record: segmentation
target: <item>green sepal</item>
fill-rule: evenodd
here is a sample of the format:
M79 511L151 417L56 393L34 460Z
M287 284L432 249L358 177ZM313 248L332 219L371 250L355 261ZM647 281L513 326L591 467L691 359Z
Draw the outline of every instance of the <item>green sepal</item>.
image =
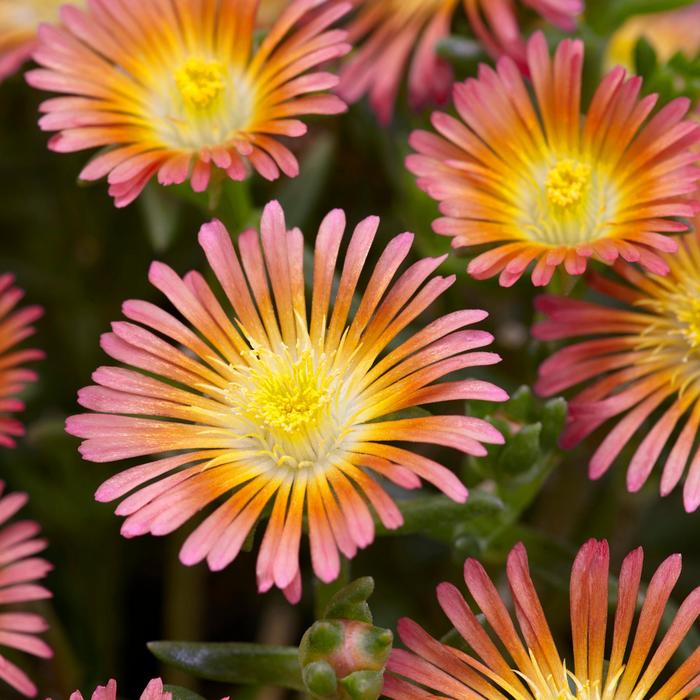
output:
M340 681L341 686L345 692L345 696L350 700L376 700L381 694L384 681L383 672L379 671L356 671ZM341 693L341 699L344 695Z
M323 612L323 619L333 619L356 620L370 624L374 621L367 601L374 591L374 580L370 577L363 577L352 582L339 591L330 599Z

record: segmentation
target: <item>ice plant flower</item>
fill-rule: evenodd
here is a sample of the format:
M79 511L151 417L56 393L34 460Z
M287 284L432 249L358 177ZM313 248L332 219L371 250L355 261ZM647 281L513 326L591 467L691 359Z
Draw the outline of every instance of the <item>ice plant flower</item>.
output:
M325 0L295 0L282 12L258 47L253 40L258 2L225 2L221 0L156 0L140 3L117 0L109 3L91 3L85 11L69 5L61 9L62 27L42 25L34 58L43 67L27 73L27 79L34 87L62 94L41 104L41 129L59 132L50 139L50 149L63 153L106 146L82 171L81 179L94 180L107 176L110 193L119 207L133 202L153 176L164 186L189 180L194 191L205 191L213 175L241 181L249 176L250 167L269 180L298 174L298 161L278 137L299 137L307 131L299 116L311 114L335 114L346 109L340 98L324 92L338 83L335 75L314 68L349 51L345 31L328 28L349 9L349 5Z
M556 352L541 365L536 389L542 395L553 395L580 384L584 387L569 403L568 425L560 440L563 447L572 448L607 421L618 421L596 450L590 462L590 476L596 479L606 472L623 449L650 417L656 422L645 432L627 468L627 485L630 491L637 491L644 485L667 445L670 450L665 457L660 486L661 495L668 495L687 471L684 487L685 510L694 511L700 503L700 451L692 449L700 427L700 244L694 233L682 237L678 254L665 256L671 272L665 277L642 273L629 265L617 265L618 279L590 276L591 287L602 295L600 303L547 295L537 299L537 307L547 318L533 327L534 337L543 340L578 339L573 344Z
M398 412L429 403L464 399L506 400L505 392L489 383L464 379L437 384L433 382L456 370L500 361L494 353L473 351L492 342L490 333L464 328L487 317L485 311L461 311L436 319L394 345L398 335L454 282L454 276L428 279L443 258L419 260L391 283L411 247L413 234L401 234L389 243L360 293L357 283L380 221L373 216L357 225L347 248L333 303L334 274L345 227L344 212L335 209L322 222L316 241L310 315L305 300L304 239L299 229L287 231L281 206L273 201L264 209L260 235L251 229L238 237L238 255L225 228L217 220L203 227L198 239L233 311L224 310L202 276L192 271L182 279L164 264L154 263L148 278L183 316L188 325L150 303L129 300L122 308L128 321L115 323L101 345L111 357L135 368L102 367L92 376L96 384L79 391L80 405L94 412L68 418L67 432L85 439L80 450L86 460L105 462L168 452L169 456L131 468L107 481L96 493L99 501L111 501L132 492L116 511L126 517L122 530L124 536L170 533L209 504L226 497L184 543L180 560L189 565L205 560L216 571L231 563L269 503L272 508L256 566L261 592L276 584L295 600L300 595L299 552L303 514L307 516L313 569L324 582L336 579L340 564L338 550L349 558L374 539L373 520L362 493L389 529L402 525L402 515L375 476L415 489L423 478L457 501L465 501L468 492L451 470L394 442L437 444L475 455L486 454L482 443L501 443L503 437L487 422L462 415L401 416ZM355 293L360 305L350 314Z
M634 65L634 49L639 39L643 37L652 45L660 62L668 62L677 52L681 52L689 59L693 59L700 50L700 2L667 11L634 16L629 19L613 34L607 47L606 62L611 66L620 65L631 70Z
M430 700L434 698L494 698L580 700L633 700L652 696L657 700L688 697L700 684L700 648L696 648L675 670L666 671L669 662L692 627L700 611L700 588L696 588L682 604L650 657L671 592L681 572L681 556L672 555L659 566L643 594L640 585L644 557L641 547L627 555L621 566L614 621L608 619L609 544L590 540L580 549L572 568L570 580L570 609L572 648L561 655L550 630L546 615L530 575L526 550L520 543L509 554L506 573L516 616L514 621L500 593L480 563L470 558L464 565L464 582L486 621L480 620L456 587L444 582L437 589L439 605L470 649L468 653L438 641L413 621L404 618L398 625L399 636L409 651L394 649L387 669L394 675L385 677L384 696L398 700ZM644 600L635 626L635 612L640 595ZM611 628L611 645L606 647L606 629Z
M59 9L66 0L0 0L0 81L16 72L25 61L29 59L36 46L37 29L42 22L54 22L58 19ZM78 0L74 0L74 4L84 4Z
M15 605L50 598L52 593L37 583L53 568L48 562L34 556L46 548L47 542L37 536L40 530L36 522L25 520L7 523L27 502L27 495L23 493L3 493L5 486L0 480L0 604L4 609L0 614L0 646L16 649L41 658L48 658L52 656L51 648L37 636L49 627L39 614L18 611ZM37 693L36 686L20 668L0 654L0 679L27 697L35 697Z
M29 383L36 380L37 376L34 371L24 368L25 363L41 359L44 355L41 351L33 349L16 349L17 345L36 331L32 325L44 312L37 306L28 306L20 309L16 308L25 293L14 285L14 277L8 273L0 275L0 447L15 447L15 438L24 434L24 428L20 422L12 417L12 413L23 410L25 404L15 396Z
M140 700L172 700L172 693L165 690L161 679L153 679L149 683L140 696ZM111 679L106 686L98 686L91 696L91 700L117 700L117 684L115 680ZM83 695L78 691L74 691L68 700L84 700Z
M341 72L340 94L349 102L355 102L368 93L373 108L382 123L391 121L395 101L406 66L409 62L408 91L413 106L418 109L431 102L443 103L447 101L453 77L449 64L440 58L437 51L437 44L449 34L453 16L460 6L460 0L354 0L358 12L348 25L350 42L358 47ZM464 0L464 6L474 32L494 57L506 54L511 55L523 66L526 45L520 34L513 0ZM522 0L521 4L537 11L546 19L567 30L574 29L576 16L582 11L582 0Z
M639 98L641 78L628 76L620 66L608 73L595 92L584 119L580 114L581 78L584 49L582 41L563 40L551 59L543 34L537 33L528 41L527 53L537 106L533 104L513 59L501 58L495 70L482 64L478 77L454 86L454 100L460 119L436 112L431 122L438 133L415 131L410 142L417 153L407 157L407 168L417 176L418 185L437 201L444 216L433 223L435 232L453 237L453 247L489 246L469 263L468 272L479 280L500 274L501 285L512 286L533 263L532 284L547 285L557 267L563 264L569 274L582 274L590 257L608 264L620 257L660 274L669 268L658 252L673 252L677 245L669 233L687 230L687 226L673 217L692 217L698 208L692 197L700 173L692 147L700 140L700 126L684 117L690 105L685 97L672 101L650 116L658 98L654 94Z

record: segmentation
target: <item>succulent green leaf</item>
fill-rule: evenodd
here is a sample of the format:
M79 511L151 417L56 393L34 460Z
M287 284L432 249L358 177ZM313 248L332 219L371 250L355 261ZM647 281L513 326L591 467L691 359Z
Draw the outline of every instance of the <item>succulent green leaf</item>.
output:
M180 670L185 671L196 677L210 680L249 685L273 685L295 690L304 690L298 658L298 649L294 647L283 647L242 643L202 643L162 641L148 643L148 648L159 660Z

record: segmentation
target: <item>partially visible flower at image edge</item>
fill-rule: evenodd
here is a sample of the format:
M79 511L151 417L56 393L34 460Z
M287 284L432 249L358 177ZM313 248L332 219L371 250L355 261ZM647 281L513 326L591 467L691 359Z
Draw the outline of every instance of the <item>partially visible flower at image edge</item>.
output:
M32 324L44 314L41 307L34 305L17 309L18 304L24 296L24 291L14 286L14 276L8 273L0 275L0 447L15 447L15 438L24 434L25 430L21 422L12 417L12 413L24 410L24 404L17 396L29 383L37 380L37 373L24 367L26 363L42 359L45 353L35 349L17 349L17 345L36 332Z
M591 540L582 546L573 564L570 580L570 609L572 650L562 658L552 635L547 618L531 578L526 548L520 543L509 554L506 571L511 597L515 606L517 626L496 587L480 563L468 558L464 567L465 582L484 618L477 616L458 589L448 582L438 585L437 595L441 608L472 653L439 642L413 621L403 618L398 625L399 636L409 651L393 649L383 694L397 700L429 700L437 696L456 699L471 697L557 698L565 700L580 698L614 698L621 700L649 697L653 685L661 683L652 696L656 700L687 698L700 684L700 648L696 648L661 682L660 677L690 631L700 611L700 587L689 594L667 626L663 621L669 599L681 571L681 555L672 555L659 566L645 590L641 586L643 550L638 547L625 558L621 566L610 647L606 647L606 632L608 628L609 550L608 542ZM649 656L662 623L665 631L653 654ZM635 613L640 596L644 600L633 632Z
M414 131L409 140L416 153L407 157L407 167L417 178L418 186L439 202L443 216L432 223L435 232L452 237L453 248L489 247L468 263L468 271L476 280L498 276L502 286L511 286L532 266L531 280L536 287L548 284L559 265L572 275L583 274L590 258L609 264L621 258L663 275L669 268L661 253L676 251L677 243L670 234L688 230L687 224L677 219L694 217L700 207L694 197L700 172L694 147L700 140L700 125L684 118L691 104L685 97L673 100L652 114L658 98L653 93L640 98L641 77L628 77L620 66L606 75L594 93L584 119L581 115L581 85L584 45L580 40L562 40L552 60L543 34L537 32L527 44L528 59L537 105L535 109L516 64L508 56L499 60L496 69L481 64L478 77L454 86L454 103L460 118L437 112L431 119L436 132Z
M453 80L451 65L438 55L438 43L448 36L454 15L460 5L460 0L353 0L358 12L348 23L349 40L356 48L341 73L340 95L352 103L369 93L371 105L383 124L391 121L397 95L406 66L410 63L408 74L408 92L413 108L418 109L430 103L443 103L447 101ZM464 0L464 6L474 33L493 57L508 54L524 67L525 44L521 36L515 9L511 0ZM522 0L522 4L536 11L544 18L567 31L573 30L583 7L583 0Z
M29 59L37 44L37 31L41 22L52 22L57 20L60 6L65 4L65 0L23 0L19 2L15 0L0 0L0 81L17 72L24 62ZM73 3L83 5L83 1Z
M690 5L664 11L632 16L618 29L612 35L606 49L605 63L609 66L620 65L632 71L634 65L634 50L639 39L643 38L651 44L660 63L666 63L678 52L683 53L690 60L694 59L700 50L700 3L695 2Z
M161 679L153 679L148 684L141 695L139 700L172 700L173 696L171 692L166 692ZM91 700L117 700L117 684L115 680L111 679L106 686L98 686L91 696ZM68 700L84 700L83 695L78 691L74 691Z
M213 177L245 180L252 169L268 180L299 175L298 160L278 137L301 137L308 129L298 116L317 114L336 114L347 109L342 99L326 92L337 84L338 77L326 71L308 72L350 50L344 30L328 28L349 10L349 4L323 0L294 0L279 16L259 45L255 45L255 19L258 2L224 2L220 0L155 0L136 4L121 0L90 4L87 10L67 5L61 8L61 26L42 25L33 59L43 67L27 72L26 79L33 87L62 94L41 104L40 128L56 132L48 146L59 153L104 147L80 173L81 179L91 181L107 176L110 194L119 208L132 202L154 176L164 186L188 181L197 193L206 190Z
M124 517L123 535L168 534L222 496L228 496L189 536L181 551L181 561L189 566L204 560L216 571L232 562L269 503L272 507L256 565L260 591L279 586L294 601L301 595L299 556L303 514L307 515L313 570L322 581L334 581L340 570L339 551L349 559L374 540L374 523L362 492L387 528L402 525L401 511L373 474L408 489L418 488L423 478L460 503L467 499L467 490L455 474L434 460L389 442L423 443L448 447L476 456L487 454L482 443L503 443L502 435L486 421L462 415L424 415L404 417L398 412L439 401L507 400L504 390L484 381L464 379L435 384L436 380L461 369L499 362L498 354L473 351L493 342L489 333L464 328L486 318L485 311L461 310L439 318L393 343L455 280L455 276L429 278L445 257L421 259L392 281L410 251L414 235L405 233L394 238L382 253L366 285L357 285L380 221L372 216L357 225L348 245L333 302L334 275L346 223L342 210L331 211L320 225L314 254L310 317L307 324L303 234L297 229L287 231L282 208L274 201L263 210L260 235L252 229L238 236L239 257L225 228L217 220L203 227L198 239L234 313L226 312L200 273L190 272L183 279L162 263L153 263L148 277L187 321L187 325L147 301L126 301L122 310L129 320L115 323L101 345L111 357L137 369L102 367L92 375L96 384L79 391L79 404L94 412L68 418L67 432L84 439L80 449L85 460L106 462L166 452L177 453L124 471L106 482L96 493L99 501L111 501L132 492L116 509ZM359 305L351 318L350 308L357 293Z
M0 480L0 605L4 609L0 613L0 645L27 653L42 658L49 658L53 655L50 647L36 635L48 630L47 622L38 614L16 610L16 605L50 598L52 593L36 582L45 577L53 568L49 562L34 556L48 547L46 540L37 537L41 528L36 522L27 520L8 521L29 501L26 493L3 493L6 485ZM0 654L0 679L27 697L35 697L38 689L24 671Z
M680 248L676 254L664 256L671 271L665 277L643 273L626 263L615 266L616 278L590 275L590 288L599 294L596 302L549 295L538 297L536 307L546 318L533 326L533 336L541 341L577 340L572 344L557 351L541 364L536 390L542 396L556 395L579 384L584 386L569 402L568 424L561 438L561 446L572 448L605 423L617 418L617 423L597 448L590 461L590 476L597 479L604 474L649 418L663 407L650 430L645 431L627 467L627 486L630 491L638 491L648 479L665 448L669 447L661 474L660 491L665 496L672 491L687 471L683 494L686 511L695 511L700 503L700 449L693 449L700 427L700 244L695 233L680 237Z

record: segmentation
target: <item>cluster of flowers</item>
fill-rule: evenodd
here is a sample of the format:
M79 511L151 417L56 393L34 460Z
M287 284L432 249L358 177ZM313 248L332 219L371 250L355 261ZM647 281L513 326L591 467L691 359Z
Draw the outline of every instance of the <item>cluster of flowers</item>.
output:
M128 206L154 177L163 185L188 183L198 192L223 179L296 177L299 162L279 138L304 135L303 115L339 113L366 93L381 122L390 120L404 68L412 55L408 89L414 106L451 99L457 116L434 112L431 130L412 133L407 167L442 209L434 231L452 237L454 247L486 248L468 264L471 276L513 286L529 269L533 285L546 286L559 266L572 276L584 273L590 259L613 267L615 277L594 272L587 279L601 297L599 304L546 294L536 302L544 317L532 331L541 341L584 338L553 354L541 367L537 389L544 397L586 383L572 400L562 446L572 447L608 420L620 418L590 460L591 477L601 476L647 419L664 403L665 410L637 448L627 471L630 491L642 487L673 434L678 433L664 465L660 491L668 494L683 478L686 510L700 505L700 451L693 452L700 421L700 244L686 223L698 213L696 150L700 133L684 98L657 108L655 95L641 96L641 80L616 67L604 78L581 116L582 41L565 39L551 55L542 33L521 37L512 0L464 0L464 11L474 33L497 61L465 82L453 84L452 72L436 51L461 6L458 0L289 0L261 19L256 2L205 0L91 0L59 8L60 2L0 3L0 74L9 75L30 55L39 66L25 74L30 86L59 94L41 104L40 128L54 133L48 146L59 153L102 148L80 173L83 180L107 178L116 206ZM181 276L163 263L153 263L148 277L181 317L139 299L124 302L123 316L100 341L105 352L122 366L99 367L78 400L88 412L68 418L67 431L80 438L83 458L96 462L145 459L109 479L97 492L98 501L117 501L124 536L168 534L217 501L181 548L182 563L229 566L264 513L270 512L256 564L259 591L278 586L293 603L301 597L299 554L304 516L307 520L313 571L324 582L337 578L342 556L351 558L374 539L372 508L387 529L402 526L401 511L375 476L410 490L428 481L456 502L467 500L467 490L452 470L398 443L438 445L479 457L504 438L487 421L458 414L397 417L405 409L450 401L505 401L505 391L485 381L444 378L462 369L499 362L488 333L471 327L488 316L483 310L461 310L435 319L407 338L403 333L456 279L433 275L443 258L423 259L399 272L412 247L412 233L393 237L360 283L379 223L373 216L357 224L344 247L344 212L330 211L316 234L311 285L305 283L303 233L288 228L280 205L267 204L259 227L233 239L218 220L203 225L198 239L223 295L195 271ZM465 563L466 584L509 658L498 649L458 591L446 583L438 589L441 606L477 656L440 644L411 621L401 622L400 635L411 652L394 651L385 693L394 698L456 697L642 697L655 681L700 613L697 591L686 600L652 658L646 662L668 598L680 571L680 557L671 557L654 574L628 654L643 559L638 549L623 562L609 663L604 669L609 557L606 543L589 542L580 550L571 575L573 668L560 659L531 581L524 549L515 547L507 567L521 635L481 565ZM35 375L22 367L41 353L15 349L41 313L35 306L14 311L21 295L7 275L0 280L0 442L9 447L23 429L10 415L22 407L15 394ZM32 523L14 523L0 534L0 604L48 596L34 581L48 573L46 561L25 558L45 547ZM34 636L46 626L34 614L0 615L0 643L45 657L51 650ZM574 28L581 0L525 0L521 3L564 30ZM685 697L700 683L700 653L694 652L654 697ZM0 677L28 696L37 690L20 670L0 656ZM16 494L0 499L0 521L10 518L25 498ZM144 690L143 700L170 698L158 680ZM114 681L94 693L93 700L115 699ZM341 61L339 76L324 67Z

